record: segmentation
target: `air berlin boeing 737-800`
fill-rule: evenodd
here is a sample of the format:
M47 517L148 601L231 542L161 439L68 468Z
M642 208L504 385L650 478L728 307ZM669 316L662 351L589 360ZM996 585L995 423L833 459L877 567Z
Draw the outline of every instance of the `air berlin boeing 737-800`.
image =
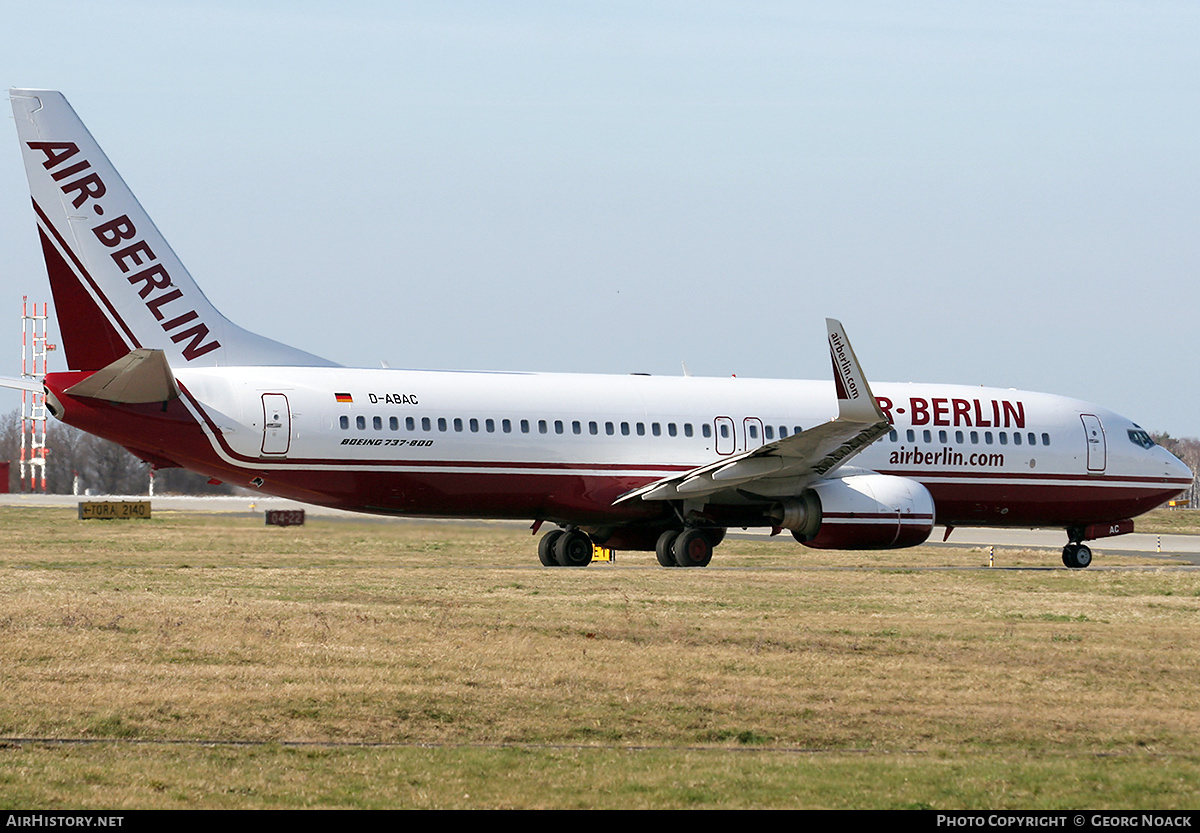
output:
M594 542L619 549L655 550L663 566L704 566L729 526L783 529L811 548L872 549L913 546L926 540L934 525L1060 527L1068 533L1062 561L1069 567L1086 567L1092 558L1086 540L1132 531L1132 519L1191 485L1191 471L1127 418L1086 402L1041 393L933 384L869 384L840 323L826 321L833 382L717 378L449 372L346 368L241 329L210 304L60 92L11 89L10 94L69 371L49 373L42 382L50 411L62 421L120 444L155 467L182 466L227 482L310 503L379 514L524 519L554 527L541 538L538 555L546 566L589 564Z

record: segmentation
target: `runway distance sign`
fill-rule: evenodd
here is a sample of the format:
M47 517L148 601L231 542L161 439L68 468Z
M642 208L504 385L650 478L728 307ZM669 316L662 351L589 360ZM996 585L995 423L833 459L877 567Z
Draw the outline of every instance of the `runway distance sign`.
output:
M149 519L151 515L151 503L148 499L144 501L83 501L78 504L78 516L80 520L97 519Z

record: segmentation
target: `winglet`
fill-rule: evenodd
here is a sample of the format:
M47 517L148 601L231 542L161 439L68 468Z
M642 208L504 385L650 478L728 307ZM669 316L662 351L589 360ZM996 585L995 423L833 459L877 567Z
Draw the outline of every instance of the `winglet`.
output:
M870 389L869 385L841 323L834 319L826 318L828 337L839 410L838 419L872 423L886 421L886 417L879 407Z

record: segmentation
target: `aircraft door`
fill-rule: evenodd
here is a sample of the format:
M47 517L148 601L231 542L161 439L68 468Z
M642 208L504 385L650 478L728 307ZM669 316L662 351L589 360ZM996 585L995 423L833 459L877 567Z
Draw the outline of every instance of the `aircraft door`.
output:
M289 405L286 394L267 393L262 395L264 422L262 448L262 454L286 455L290 442L291 419Z
M721 416L714 419L715 438L715 448L717 453L721 455L731 455L735 450L737 440L734 421L731 417Z
M1106 444L1104 431L1101 421L1097 416L1088 414L1081 414L1081 418L1084 427L1087 445L1087 468L1089 472L1101 473L1106 469Z
M743 419L744 450L748 451L765 444L764 431L761 419L754 417L747 417Z

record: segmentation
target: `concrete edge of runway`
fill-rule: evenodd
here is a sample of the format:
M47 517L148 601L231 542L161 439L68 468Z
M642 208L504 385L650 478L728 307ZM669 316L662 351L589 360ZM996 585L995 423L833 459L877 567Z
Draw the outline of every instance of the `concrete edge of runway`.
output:
M307 516L367 520L386 520L409 522L453 523L457 520L379 516L305 504L278 497L249 494L225 496L158 495L151 497L144 495L111 496L89 495L51 495L20 493L0 494L0 506L41 506L74 507L85 500L151 500L153 510L186 511L262 515L269 509L304 509ZM980 547L1034 548L1060 551L1066 540L1061 529L955 528L944 543L945 527L936 527L925 545L961 548ZM1094 552L1101 556L1106 553L1159 557L1176 564L1180 562L1200 565L1200 535L1135 533L1089 542ZM737 533L737 537L750 540L771 538L766 531L748 530ZM528 526L528 521L489 521L479 522L506 525ZM774 540L789 542L791 536L781 535Z

